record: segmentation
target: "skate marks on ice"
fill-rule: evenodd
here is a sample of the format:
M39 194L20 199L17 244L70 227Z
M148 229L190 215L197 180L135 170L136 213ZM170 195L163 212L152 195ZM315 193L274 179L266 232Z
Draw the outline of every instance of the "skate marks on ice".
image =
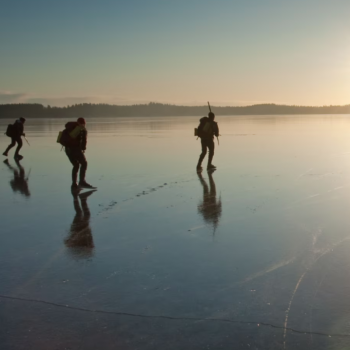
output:
M322 178L329 177L339 177L344 173L340 172L330 172L320 173L314 172L314 170L315 169L311 168L306 171L300 174L297 178L297 180L299 180L306 177L311 177L317 180L324 179Z
M92 309L81 307L77 307L67 304L63 304L37 299L8 296L9 295L0 295L0 299L33 303L53 306L58 308L62 308L81 312L85 312L99 314L106 314L118 316L125 316L141 318L173 320L201 322L217 322L247 325L255 325L258 327L262 326L277 329L287 330L291 332L301 334L322 336L327 337L350 338L350 334L333 333L333 334L318 332L312 332L305 330L301 330L293 328L276 325L271 323L252 321L241 321L228 318L208 318L190 317L186 317L163 315L159 315L143 314L113 311L97 309Z
M100 211L96 214L99 215L103 213L105 213L113 209L118 203L117 201L112 200L110 203L105 205L101 204L97 205L101 208Z
M141 191L132 197L125 199L117 201L113 200L106 204L102 203L99 204L99 211L97 215L102 215L107 212L112 211L116 207L118 203L121 204L149 194L155 193L157 191L168 186L173 185L179 184L185 182L194 181L192 178L191 180L177 181L170 182L168 183L164 182L163 184L145 189L146 190ZM295 206L302 205L315 204L312 200L318 197L322 197L322 194L314 194L300 200L292 203L284 208L276 208L277 211L283 209L289 209ZM259 212L259 214L268 214L267 211L271 212L272 209L265 211L264 205L267 203L261 203L253 206L253 204L247 208L250 212L256 214ZM205 228L207 225L199 225L189 228L188 231L194 231ZM346 185L337 187L328 191L329 192L336 191L344 188L349 186L347 183ZM248 218L249 213L247 217L241 217L233 218L231 217L229 221L225 220L225 221L221 223L227 223L232 220L239 219L243 219ZM298 176L301 177L314 169L310 168L305 173ZM171 208L174 206L170 204L167 208ZM257 176L251 175L255 177Z
M297 257L293 257L290 259L283 260L272 265L263 270L253 274L247 277L242 281L237 283L238 284L244 284L249 282L255 279L263 276L276 270L286 266L290 264L295 262L296 258Z
M125 203L133 201L136 199L140 198L140 199L144 196L152 194L162 189L168 188L181 184L194 181L195 180L191 178L189 179L179 180L177 181L165 182L157 186L149 187L142 191L137 193L133 196L128 198L123 199L118 202L118 201L113 200L106 204L99 203L101 204L97 205L101 208L100 209L97 214L97 216L100 216L107 213L111 211L116 207L118 203L121 205ZM170 208L174 206L173 205L170 205L166 208ZM104 216L105 219L108 216Z
M139 197L144 196L157 191L158 190L168 185L168 183L163 183L165 184L154 187L148 188L132 197L125 199L121 200L122 203L128 202L134 200ZM110 211L114 209L118 202L114 200L113 199L110 203L106 204L99 204L100 210L97 215L105 214L105 213Z
M288 318L294 298L306 274L321 257L330 252L337 246L345 241L350 239L350 236L324 249L319 249L315 247L322 230L318 229L312 238L313 255L311 257L307 256L305 260L309 259L310 264L300 277L293 291L291 299L289 303L285 321L283 325L282 325L254 320L248 321L242 321L227 317L226 318L222 317L186 317L166 315L157 315L137 313L120 312L116 310L107 310L93 309L81 307L76 307L68 303L62 304L45 300L27 298L16 296L0 295L0 298L15 301L24 301L30 303L35 303L73 310L80 312L86 312L100 314L107 314L119 316L127 316L152 319L179 320L197 322L221 322L234 324L251 325L255 325L258 327L266 327L283 330L284 334L284 346L286 349L286 336L287 332L302 334L311 336L317 336L345 338L350 338L350 334L318 332L317 331L288 327ZM273 267L268 268L263 272L268 273L273 271L295 261L295 257L289 260L277 264ZM247 279L251 280L264 274L260 273ZM114 278L114 274L112 274L106 278Z
M312 245L310 250L307 255L304 259L305 268L303 272L297 282L291 296L285 315L284 327L283 336L283 343L284 349L287 349L287 332L290 328L288 326L288 322L290 317L290 313L294 299L297 293L299 288L303 281L305 277L313 268L320 259L329 253L333 252L339 245L345 242L350 240L350 235L338 241L323 248L316 248L316 244L318 240L322 233L322 229L318 228L312 237ZM304 333L311 335L311 337L319 332L312 332L312 309L311 307L310 324L310 331ZM318 289L314 292L313 299L317 295ZM320 287L325 277L325 273L319 285ZM329 336L333 336L331 333ZM348 336L350 337L350 333Z
M311 234L310 241L310 246L306 252L288 259L282 260L274 264L269 266L262 270L252 274L240 281L236 282L232 285L221 290L227 292L231 289L241 286L265 275L293 264L301 264L303 267L302 272L295 285L294 289L292 291L285 313L283 326L281 326L283 330L283 348L287 350L287 332L293 329L295 333L295 327L289 327L290 313L291 312L294 300L300 288L308 274L315 268L318 261L326 255L335 251L335 249L345 242L350 240L350 235L333 243L329 243L322 247L318 246L318 244L321 240L320 238L323 232L323 228L319 227L311 230L304 228L303 229ZM311 309L309 325L309 329L301 331L299 332L310 336L312 341L312 335L327 335L331 337L340 335L346 337L350 337L350 334L344 333L337 333L317 331L313 329L313 321L312 308L313 302L322 284L326 277L326 272L324 272L322 277L318 283L312 295ZM256 292L253 288L250 292Z

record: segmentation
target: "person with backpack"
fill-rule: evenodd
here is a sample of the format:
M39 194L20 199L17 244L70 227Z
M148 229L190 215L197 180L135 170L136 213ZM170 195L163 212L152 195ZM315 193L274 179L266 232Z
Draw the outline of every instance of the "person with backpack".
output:
M9 125L6 132L6 135L11 138L12 141L3 154L6 158L8 155L8 153L10 149L14 147L17 142L17 147L15 152L14 157L15 160L19 160L23 159L23 156L19 154L19 150L21 149L23 144L21 136L25 137L24 128L24 124L26 120L25 118L21 117L20 119L16 120L16 121L13 125Z
M60 142L65 148L66 154L73 166L72 173L72 189L85 188L94 188L93 186L86 182L85 178L87 167L87 161L84 154L86 149L87 140L87 136L86 123L84 118L78 118L77 122L69 122L65 125L65 129L59 136ZM79 180L79 185L77 184L77 180L79 169L80 167Z
M217 138L219 135L219 130L217 122L214 121L216 115L212 112L208 112L208 117L204 117L200 119L200 124L198 128L198 135L201 139L202 154L201 152L196 168L198 172L202 170L201 164L207 153L207 147L209 151L208 163L207 166L207 170L212 170L217 168L212 164L212 158L213 160L215 146L214 143L214 134Z

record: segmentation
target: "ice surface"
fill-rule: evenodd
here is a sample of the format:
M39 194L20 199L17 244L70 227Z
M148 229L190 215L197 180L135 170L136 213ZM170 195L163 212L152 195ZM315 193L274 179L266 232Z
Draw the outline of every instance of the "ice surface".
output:
M200 151L200 142L192 136L199 117L87 119L89 134L86 156L88 161L87 181L99 188L94 192L70 193L71 164L55 139L67 120L27 120L25 131L31 146L23 144L23 160L17 165L11 149L8 163L0 163L0 210L1 214L0 277L1 349L297 349L346 349L350 347L350 230L350 120L348 116L299 116L218 117L221 137L213 162L218 168L216 172L197 174L195 168ZM0 148L5 149L10 140L1 133ZM0 119L0 127L3 131L10 120Z

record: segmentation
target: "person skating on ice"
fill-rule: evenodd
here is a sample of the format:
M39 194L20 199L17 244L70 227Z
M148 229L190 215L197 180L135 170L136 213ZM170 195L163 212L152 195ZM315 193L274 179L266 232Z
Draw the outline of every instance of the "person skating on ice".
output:
M66 154L70 161L73 166L72 173L72 188L94 188L93 186L86 182L85 177L88 163L84 154L86 150L87 140L87 134L86 123L84 118L78 118L77 122L69 122L65 125L66 129L66 138L68 139L65 144L65 150ZM79 184L77 183L78 173L79 171Z
M213 160L215 146L214 141L214 136L219 137L219 130L217 122L214 121L215 117L214 113L210 111L208 114L208 117L204 117L200 119L200 124L198 128L198 135L201 139L201 143L202 153L201 153L196 167L197 171L201 171L202 167L201 165L207 153L207 147L209 151L207 167L208 171L209 170L217 168L212 164L212 158Z
M11 144L8 146L3 154L6 158L8 155L8 153L10 149L14 147L17 142L17 147L15 152L14 157L15 160L19 160L23 159L23 156L19 154L19 150L21 149L23 144L22 140L22 136L26 137L25 136L24 129L24 124L26 120L26 119L22 117L22 118L18 119L11 127L11 132L7 135L12 138L11 139Z

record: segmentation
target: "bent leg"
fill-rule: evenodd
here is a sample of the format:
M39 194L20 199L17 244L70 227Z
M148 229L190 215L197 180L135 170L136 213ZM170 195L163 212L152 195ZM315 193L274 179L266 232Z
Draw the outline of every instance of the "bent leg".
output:
M11 143L7 148L4 153L5 154L7 154L9 150L15 146L16 145L16 141L14 137L11 138Z
M22 147L23 143L21 137L19 137L15 139L18 145L15 152L15 157L19 155L19 151Z
M65 149L66 153L66 154L70 161L73 166L72 173L72 182L74 185L77 181L77 177L80 165L76 154L73 149L67 148Z

